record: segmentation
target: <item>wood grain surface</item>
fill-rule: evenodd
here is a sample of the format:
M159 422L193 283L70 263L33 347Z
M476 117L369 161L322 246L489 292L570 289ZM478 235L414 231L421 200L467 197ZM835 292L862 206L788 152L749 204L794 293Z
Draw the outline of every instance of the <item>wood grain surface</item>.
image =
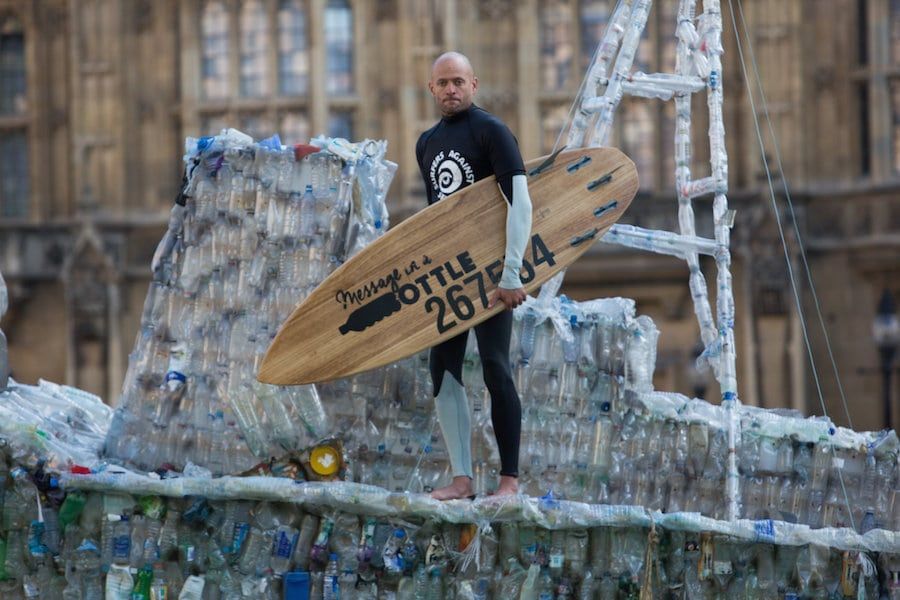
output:
M488 310L487 305L502 273L507 206L492 176L450 195L399 224L332 273L284 322L261 363L257 379L266 383L288 385L321 382L365 371L403 358L459 334L504 309L501 303ZM622 215L638 190L638 176L633 162L614 147L563 151L547 166L546 157L530 161L526 166L533 209L532 237L525 254L521 280L530 294L554 274L577 259Z

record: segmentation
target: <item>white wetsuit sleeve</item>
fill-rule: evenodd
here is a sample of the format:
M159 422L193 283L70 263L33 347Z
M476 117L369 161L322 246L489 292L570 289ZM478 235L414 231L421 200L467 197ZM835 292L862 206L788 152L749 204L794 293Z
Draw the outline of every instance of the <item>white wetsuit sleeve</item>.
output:
M520 174L512 176L512 198L508 208L506 226L506 244L504 265L499 287L506 289L517 289L522 287L520 276L524 254L531 234L532 216L532 206L527 185L527 179L525 175Z

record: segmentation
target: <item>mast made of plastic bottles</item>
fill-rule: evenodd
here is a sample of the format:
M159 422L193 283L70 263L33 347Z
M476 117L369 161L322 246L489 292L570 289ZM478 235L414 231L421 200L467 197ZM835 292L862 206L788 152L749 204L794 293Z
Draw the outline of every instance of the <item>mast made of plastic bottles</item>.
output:
M689 263L689 287L705 350L698 360L710 365L720 386L722 404L728 415L728 455L726 480L727 518L734 521L739 515L739 482L735 452L739 427L734 336L734 306L730 265L730 234L734 213L728 208L727 197L728 164L724 138L722 79L722 20L719 0L703 0L703 13L695 19L696 0L680 0L675 29L677 40L676 73L630 73L653 0L620 0L613 13L585 81L566 140L567 148L608 145L615 111L624 94L674 101L676 109L675 148L675 174L679 231L673 232L645 229L629 225L614 225L602 240L607 242L679 257ZM692 178L691 95L706 90L709 115L710 175L699 179ZM714 240L697 236L692 199L708 194L714 194L713 210ZM714 319L704 276L699 265L700 254L714 256L717 268L716 314Z

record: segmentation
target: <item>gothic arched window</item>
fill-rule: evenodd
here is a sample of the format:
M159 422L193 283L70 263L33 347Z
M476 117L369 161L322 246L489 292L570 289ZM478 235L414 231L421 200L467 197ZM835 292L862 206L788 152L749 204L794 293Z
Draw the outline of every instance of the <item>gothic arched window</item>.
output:
M325 12L326 72L328 93L347 94L353 93L353 17L350 5L347 0L329 0Z
M228 97L229 93L229 21L227 12L221 0L208 3L204 7L201 23L201 29L202 63L201 67L202 89L204 97L212 99Z
M11 16L0 16L0 116L5 117L0 124L0 218L27 218L30 193L28 150L28 135L25 43L25 35L19 20Z
M282 0L278 12L278 58L279 92L283 95L302 95L308 93L309 85L309 43L307 17L305 3L300 0Z
M262 97L270 94L268 72L268 63L267 59L269 36L266 11L262 3L258 0L251 0L242 5L239 22L240 36L240 88L241 96L248 97Z

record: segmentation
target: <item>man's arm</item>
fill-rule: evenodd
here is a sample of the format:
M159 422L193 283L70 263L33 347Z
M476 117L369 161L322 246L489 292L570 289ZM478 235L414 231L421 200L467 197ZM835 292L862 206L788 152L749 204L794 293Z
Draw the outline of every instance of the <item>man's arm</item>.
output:
M506 227L506 241L504 265L500 283L489 304L491 307L499 300L511 309L524 302L526 296L520 277L524 254L531 234L532 216L532 206L528 190L524 166L516 140L508 128L499 121L495 121L489 132L486 140L489 151L489 157L501 190L508 203Z
M415 148L417 161L424 184L427 203L430 205L432 203L431 192L431 186L427 176L427 172L424 166L424 157L427 141L427 131L419 137Z

